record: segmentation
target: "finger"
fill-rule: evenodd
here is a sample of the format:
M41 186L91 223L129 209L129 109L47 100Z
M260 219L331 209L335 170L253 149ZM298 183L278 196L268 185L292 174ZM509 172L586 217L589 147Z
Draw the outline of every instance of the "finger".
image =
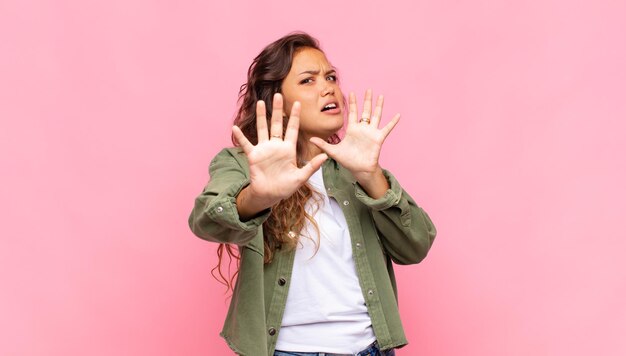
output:
M336 145L333 145L318 137L312 137L309 141L318 147L330 157L334 157L336 152Z
M396 114L391 120L391 121L384 126L381 130L386 138L400 120L400 114Z
M369 120L371 116L372 96L372 91L371 89L367 89L366 91L363 109L362 115L361 116L362 120Z
M266 113L266 109L264 101L258 100L256 106L256 116L257 132L258 142L268 141L268 133Z
M383 95L379 95L377 100L375 109L373 114L371 117L371 123L374 127L378 127L380 120L382 116L382 110L384 102L384 98Z
M273 99L273 104L271 121L270 134L270 139L275 138L282 139L283 135L283 99L281 93L275 93Z
M301 105L297 100L293 105L291 111L291 115L287 127L285 131L285 136L283 140L293 142L291 143L296 144L298 136L299 124L299 117Z
M236 141L244 151L247 154L252 151L254 147L250 142L245 136L239 127L235 125L235 126L232 127L232 132L234 137Z
M301 179L305 181L309 179L321 166L328 157L326 154L322 153L317 155L312 159L304 166L300 169L299 173L301 174Z
M348 123L356 123L358 118L357 106L355 94L352 92L350 92L349 97L349 106Z

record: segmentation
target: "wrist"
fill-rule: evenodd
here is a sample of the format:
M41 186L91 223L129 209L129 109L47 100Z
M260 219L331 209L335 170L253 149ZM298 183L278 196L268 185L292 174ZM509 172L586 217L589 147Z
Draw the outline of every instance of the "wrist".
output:
M362 185L367 184L373 181L380 181L381 179L385 179L382 169L378 164L376 167L371 170L364 171L360 171L355 173L353 171L353 175L358 182Z
M382 169L379 165L374 172L368 173L360 173L355 176L356 180L366 193L372 198L377 199L383 197L387 191L390 187L388 182L386 178L383 173Z
M254 190L250 185L240 191L236 198L236 204L238 212L242 221L248 220L263 211L271 207L278 202L258 194Z

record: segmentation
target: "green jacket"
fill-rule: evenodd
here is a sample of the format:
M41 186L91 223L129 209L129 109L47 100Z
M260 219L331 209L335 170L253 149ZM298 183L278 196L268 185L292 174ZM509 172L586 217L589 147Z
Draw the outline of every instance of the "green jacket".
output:
M239 273L221 335L236 354L248 356L269 356L273 355L286 303L295 251L277 250L272 263L264 264L263 232L262 225L269 215L269 210L249 221L240 221L236 206L236 196L249 182L249 170L246 155L238 148L228 148L221 151L212 161L209 168L211 179L198 197L189 219L190 228L198 237L211 241L238 245L241 257ZM398 310L396 285L392 262L400 264L412 264L420 262L426 255L436 235L436 230L429 217L400 186L389 172L383 171L391 187L381 199L371 199L355 180L351 173L330 158L322 166L324 183L329 196L334 198L342 208L350 233L356 270L375 334L381 349L397 348L407 344Z

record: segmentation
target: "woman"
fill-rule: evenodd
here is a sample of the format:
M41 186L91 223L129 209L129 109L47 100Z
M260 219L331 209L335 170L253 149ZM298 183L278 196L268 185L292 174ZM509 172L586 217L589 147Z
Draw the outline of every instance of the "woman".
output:
M192 231L201 238L223 244L218 251L220 262L225 246L237 245L239 268L230 306L221 335L236 353L242 355L316 355L320 354L395 355L393 350L407 344L398 313L395 279L391 262L406 264L419 263L426 255L436 234L434 226L427 215L400 186L391 174L380 167L378 160L382 144L399 119L399 114L379 129L384 99L379 97L372 112L372 90L366 92L363 112L358 115L355 95L350 93L348 110L334 70L315 39L304 33L293 33L269 45L255 58L248 72L248 81L240 90L241 105L232 130L235 147L222 150L212 161L209 168L211 179L197 199L189 220ZM340 140L337 133L343 127L346 110L348 119L344 137Z

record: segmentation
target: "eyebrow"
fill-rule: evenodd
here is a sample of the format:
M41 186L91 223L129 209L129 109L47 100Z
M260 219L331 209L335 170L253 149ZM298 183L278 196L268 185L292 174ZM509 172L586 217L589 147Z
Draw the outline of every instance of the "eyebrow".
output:
M320 72L318 69L317 71L313 70L307 70L309 71L304 71L298 74L300 75L305 74L309 74L316 75L320 73ZM334 69L332 69L328 71L324 74L327 75L332 73L336 73L336 70Z

